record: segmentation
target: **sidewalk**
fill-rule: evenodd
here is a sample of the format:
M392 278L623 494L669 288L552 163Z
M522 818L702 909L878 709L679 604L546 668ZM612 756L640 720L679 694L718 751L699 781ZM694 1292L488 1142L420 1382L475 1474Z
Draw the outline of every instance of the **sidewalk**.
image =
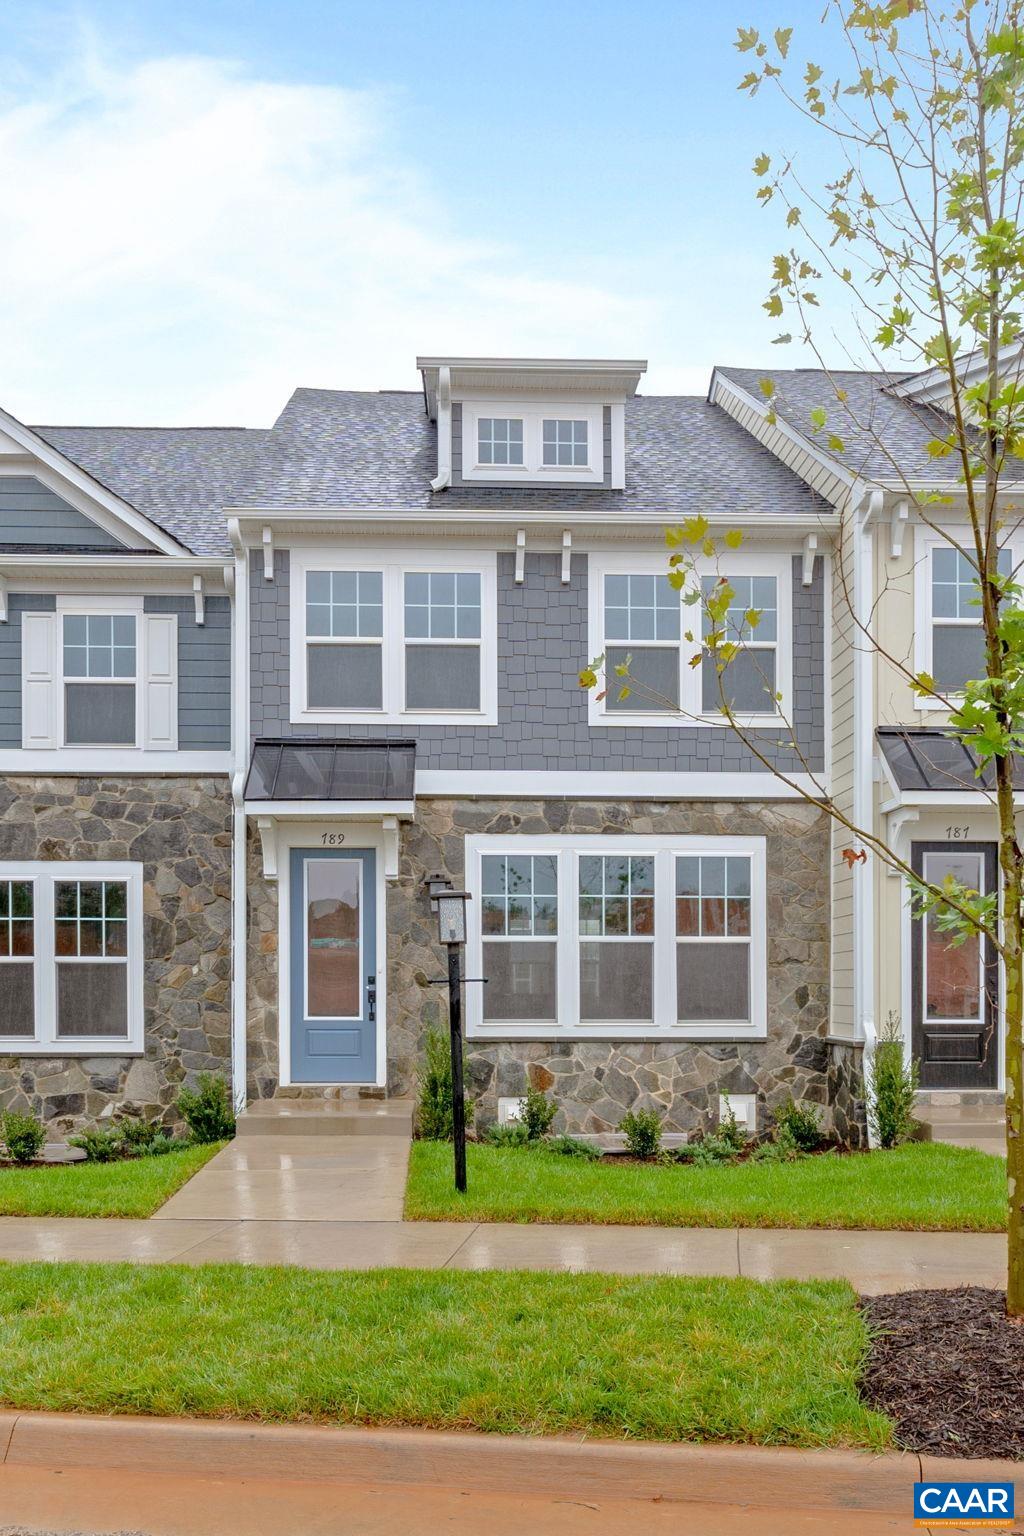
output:
M513 1536L528 1528L542 1536L588 1536L629 1529L720 1536L755 1530L762 1536L875 1536L909 1529L915 1479L1013 1479L1017 1465L849 1452L521 1438L428 1431L244 1425L231 1422L0 1414L0 1508L3 1520L76 1529L142 1529L153 1536L219 1536L226 1530L246 1531L246 1536L291 1536L297 1530L343 1536L431 1536L450 1525Z
M844 1278L864 1294L968 1284L1001 1287L1006 1284L1006 1243L1003 1234L977 1234L666 1228L662 1227L412 1223L397 1220L345 1221L194 1219L168 1216L171 1201L160 1219L138 1220L0 1218L0 1261L61 1260L148 1263L291 1265L316 1269L365 1269L377 1267L583 1271L635 1274L744 1276L754 1278Z

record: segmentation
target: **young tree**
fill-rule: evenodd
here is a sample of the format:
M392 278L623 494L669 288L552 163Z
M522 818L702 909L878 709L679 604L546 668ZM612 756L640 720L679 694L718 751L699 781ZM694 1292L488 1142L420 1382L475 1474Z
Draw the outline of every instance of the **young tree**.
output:
M838 43L839 69L795 58L792 27L740 30L737 46L750 66L739 87L750 95L774 87L798 115L824 133L836 157L834 176L816 186L803 177L797 160L761 153L754 164L760 204L783 210L789 247L775 256L765 311L791 324L776 342L797 341L812 351L823 373L822 399L802 411L801 427L864 482L898 486L918 518L963 555L976 573L985 672L954 697L944 697L931 675L914 673L906 657L887 652L875 609L865 615L853 603L847 567L851 504L842 509L835 570L857 647L877 655L918 694L949 710L949 731L969 749L986 784L997 818L1001 896L984 895L949 879L940 886L926 884L864 816L862 825L832 800L803 760L791 725L784 734L804 773L779 767L779 755L731 706L729 667L760 622L757 610L738 615L728 575L706 576L709 563L720 572L742 537L737 529L720 539L703 516L668 532L670 578L693 608L694 664L715 669L722 716L767 768L844 825L854 846L849 856L868 851L908 879L916 916L928 915L955 945L977 935L993 944L1003 966L1008 1200L1009 1313L1024 1316L1024 1139L1022 1135L1022 888L1024 861L1014 807L1013 758L1024 747L1024 598L1017 574L999 561L1018 521L1013 492L1023 489L1020 460L1024 458L1024 226L1024 0L894 0L880 5L828 0L818 42ZM815 317L838 291L853 314L865 364L899 379L912 371L934 370L937 402L922 412L921 447L936 465L935 490L923 491L880 421L852 400L827 361ZM784 384L761 380L768 422L797 412L784 400ZM603 686L645 690L628 659ZM583 687L598 687L603 657L580 674Z

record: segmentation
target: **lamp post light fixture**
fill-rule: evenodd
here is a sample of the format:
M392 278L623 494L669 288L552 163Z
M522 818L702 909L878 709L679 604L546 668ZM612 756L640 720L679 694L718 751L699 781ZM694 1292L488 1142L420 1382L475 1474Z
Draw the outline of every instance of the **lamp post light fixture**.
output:
M466 1192L466 1138L463 1070L460 948L466 941L466 905L471 893L452 889L449 882L433 877L428 882L432 905L437 913L439 942L447 947L448 961L449 1013L455 1181L456 1190L461 1193Z

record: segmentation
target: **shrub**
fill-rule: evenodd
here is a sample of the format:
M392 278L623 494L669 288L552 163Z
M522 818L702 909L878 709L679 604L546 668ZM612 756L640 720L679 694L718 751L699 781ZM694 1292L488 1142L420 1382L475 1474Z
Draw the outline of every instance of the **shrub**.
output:
M882 1148L891 1148L913 1138L916 1127L913 1111L918 1084L918 1069L915 1060L908 1066L904 1057L902 1033L898 1016L891 1012L880 1034L868 1072L868 1122Z
M546 1135L557 1111L554 1103L548 1099L545 1092L528 1085L525 1097L522 1101L522 1122L525 1126L530 1140L538 1140Z
M230 1139L235 1135L236 1123L227 1082L223 1076L203 1072L198 1076L196 1090L183 1089L179 1095L177 1108L189 1127L193 1142L204 1144Z
M141 1118L127 1118L118 1124L117 1131L123 1152L127 1156L141 1156L150 1154L158 1137L158 1129L156 1125Z
M752 1160L771 1163L791 1162L802 1159L806 1154L799 1145L789 1123L778 1123L774 1136L760 1143L751 1154Z
M702 1167L713 1166L735 1160L743 1142L738 1145L730 1135L712 1132L690 1142L677 1150L676 1157L679 1161Z
M662 1117L655 1109L628 1111L619 1123L618 1129L625 1137L627 1153L637 1158L648 1159L657 1157L661 1151L662 1129Z
M108 1163L119 1159L123 1154L122 1137L117 1130L89 1129L69 1139L69 1145L84 1151L88 1162Z
M589 1161L599 1160L602 1155L600 1149L588 1142L566 1134L551 1137L546 1143L546 1149L557 1154Z
M717 1136L727 1142L736 1151L742 1150L747 1140L747 1132L745 1127L740 1125L732 1108L727 1094L723 1096L725 1103L725 1112L720 1116Z
M450 1041L446 1031L433 1026L427 1033L425 1040L425 1065L419 1076L419 1092L417 1114L417 1134L422 1139L434 1141L451 1141L454 1135L453 1122L453 1100ZM473 1100L465 1096L465 1114L467 1126L472 1123Z
M524 1147L528 1145L531 1139L526 1125L521 1121L516 1121L503 1124L490 1124L484 1132L484 1139L489 1144L501 1147Z
M819 1112L813 1105L797 1103L790 1098L774 1110L774 1120L779 1132L784 1128L788 1131L796 1147L803 1152L813 1152L820 1146L824 1138Z
M9 1156L15 1163L24 1165L34 1161L46 1141L46 1133L39 1119L32 1114L6 1112L0 1123L0 1138L6 1146Z

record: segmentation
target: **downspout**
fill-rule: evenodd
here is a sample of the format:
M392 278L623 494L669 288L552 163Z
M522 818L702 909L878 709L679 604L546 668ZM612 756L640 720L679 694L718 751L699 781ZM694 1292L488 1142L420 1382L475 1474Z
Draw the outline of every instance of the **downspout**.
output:
M856 826L873 830L874 801L873 780L874 742L874 653L868 638L872 624L874 596L873 549L873 526L882 511L883 491L871 490L855 523L853 534L853 599L856 624L853 665L854 689L854 745L853 819ZM865 1082L877 1039L875 1015L875 884L878 864L869 848L864 866L854 870L853 909L855 959L854 968L854 1015L855 1037L863 1043L862 1066ZM869 1145L875 1141L869 1128Z
M244 789L248 755L249 729L248 679L249 675L249 560L237 518L231 518L227 527L235 553L232 646L233 707L232 712L232 800L233 804L231 906L232 976L231 1039L232 1084L235 1112L242 1113L247 1103L247 828L244 804Z
M438 368L437 402L438 475L431 481L431 490L438 492L450 486L452 475L452 427L450 369L446 364Z

